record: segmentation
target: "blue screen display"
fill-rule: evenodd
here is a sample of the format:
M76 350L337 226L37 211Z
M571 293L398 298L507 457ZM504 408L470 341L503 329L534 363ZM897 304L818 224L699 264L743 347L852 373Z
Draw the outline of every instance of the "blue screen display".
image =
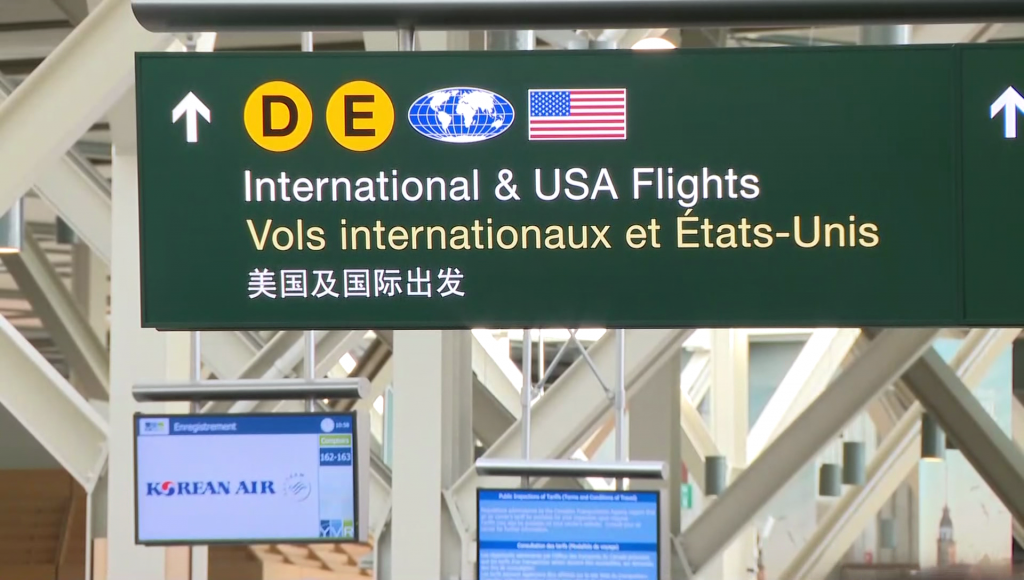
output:
M548 578L563 580L657 580L659 571L658 550L658 492L624 492L500 490L480 489L478 493L478 580L518 580Z
M260 415L136 416L136 465L137 535L139 543L185 543L295 541L351 540L356 537L356 476L354 466L355 416L348 414Z

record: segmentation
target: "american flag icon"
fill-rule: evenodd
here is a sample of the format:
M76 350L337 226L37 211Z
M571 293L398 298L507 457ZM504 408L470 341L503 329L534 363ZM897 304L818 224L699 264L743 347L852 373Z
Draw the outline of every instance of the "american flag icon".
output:
M529 140L626 140L626 89L594 89L529 89L529 107L528 126Z

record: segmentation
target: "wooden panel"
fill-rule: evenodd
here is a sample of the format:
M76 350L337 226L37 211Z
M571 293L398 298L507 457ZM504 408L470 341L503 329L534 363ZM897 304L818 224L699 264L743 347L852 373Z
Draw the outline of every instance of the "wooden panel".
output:
M295 557L299 558L308 557L310 550L307 545L277 544L273 548L289 558Z
M266 545L253 545L249 547L252 552L259 560L263 562L282 563L286 561L285 556L273 550L272 546Z
M274 550L283 554L288 562L299 566L318 569L327 568L324 564L311 549L309 545L278 544L273 546Z
M21 535L8 532L0 536L0 553L43 550L49 550L49 561L57 563L56 556L59 550L58 527L45 533L37 531L26 530ZM15 563L10 561L0 560L0 564Z
M0 508L4 509L6 514L43 514L55 517L60 517L67 505L70 497L70 488L62 498L54 498L50 496L39 497L31 495L31 492L23 491L18 494L6 496L7 501L0 500Z
M339 548L358 562L364 556L372 551L371 546L360 544L338 544Z
M72 508L69 512L69 520L65 529L66 534L62 548L62 556L59 556L57 580L85 580L84 575L86 548L86 492L76 482L73 487L73 493Z
M34 470L0 470L0 568L0 579L32 580L41 573L46 580L82 580L84 573L84 491L63 469L38 469ZM62 556L69 564L64 575L58 578L58 563ZM72 534L81 536L72 553Z
M336 550L334 545L310 545L312 551L329 569L337 571L340 570L347 570L359 564L346 553Z
M53 580L56 572L54 565L16 565L0 564L0 578L14 580Z
M260 561L251 550L251 546L209 546L209 560L212 565L215 561L219 563L236 563L241 562L246 563L257 563Z
M61 528L64 521L64 514L58 511L49 512L37 511L38 512L5 510L0 505L0 514L4 514L0 519L0 526L6 529L16 526L20 529L29 528L37 528L50 530L54 528Z
M0 565L24 565L37 564L56 565L54 554L56 551L56 545L47 546L32 546L26 549L20 550L0 550Z
M367 577L360 574L348 574L330 571L321 569L309 568L285 564L265 564L264 569L263 580L367 580Z
M44 498L67 499L72 479L64 469L38 469L36 470L0 470L0 497L9 498L17 496L23 496L37 498Z
M209 557L208 580L261 580L263 576L263 566L246 546L209 546Z
M0 539L0 551L17 552L37 548L51 550L51 558L55 562L54 556L59 545L59 540L56 536L57 527L52 530L43 533L38 530L25 530L20 534L16 535L8 531ZM10 562L0 562L0 564L8 563Z
M45 506L29 505L4 505L0 504L0 509L4 515L3 521L15 519L28 523L37 520L48 525L55 523L62 524L67 508L67 502L53 503ZM32 503L32 498L24 498L22 503Z

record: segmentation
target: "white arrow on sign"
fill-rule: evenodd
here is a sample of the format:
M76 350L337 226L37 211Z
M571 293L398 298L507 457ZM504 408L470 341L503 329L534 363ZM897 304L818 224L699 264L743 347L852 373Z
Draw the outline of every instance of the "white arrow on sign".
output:
M1024 98L1015 88L1011 86L990 106L990 118L995 118L1000 112L1004 112L1004 134L1006 139L1016 139L1017 135L1017 112L1024 114Z
M211 122L211 111L194 93L190 92L175 106L172 112L172 123L176 123L180 118L185 117L186 127L186 140L189 144L198 142L198 117L200 116L209 123Z

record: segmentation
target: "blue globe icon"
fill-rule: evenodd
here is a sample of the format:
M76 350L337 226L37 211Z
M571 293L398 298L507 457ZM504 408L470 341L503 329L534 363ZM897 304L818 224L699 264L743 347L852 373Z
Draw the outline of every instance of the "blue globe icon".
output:
M510 102L502 96L488 90L469 87L454 87L437 90L417 98L410 107L408 115L410 124L418 133L434 140L449 143L470 143L482 141L496 137L506 131L514 122L514 110Z

